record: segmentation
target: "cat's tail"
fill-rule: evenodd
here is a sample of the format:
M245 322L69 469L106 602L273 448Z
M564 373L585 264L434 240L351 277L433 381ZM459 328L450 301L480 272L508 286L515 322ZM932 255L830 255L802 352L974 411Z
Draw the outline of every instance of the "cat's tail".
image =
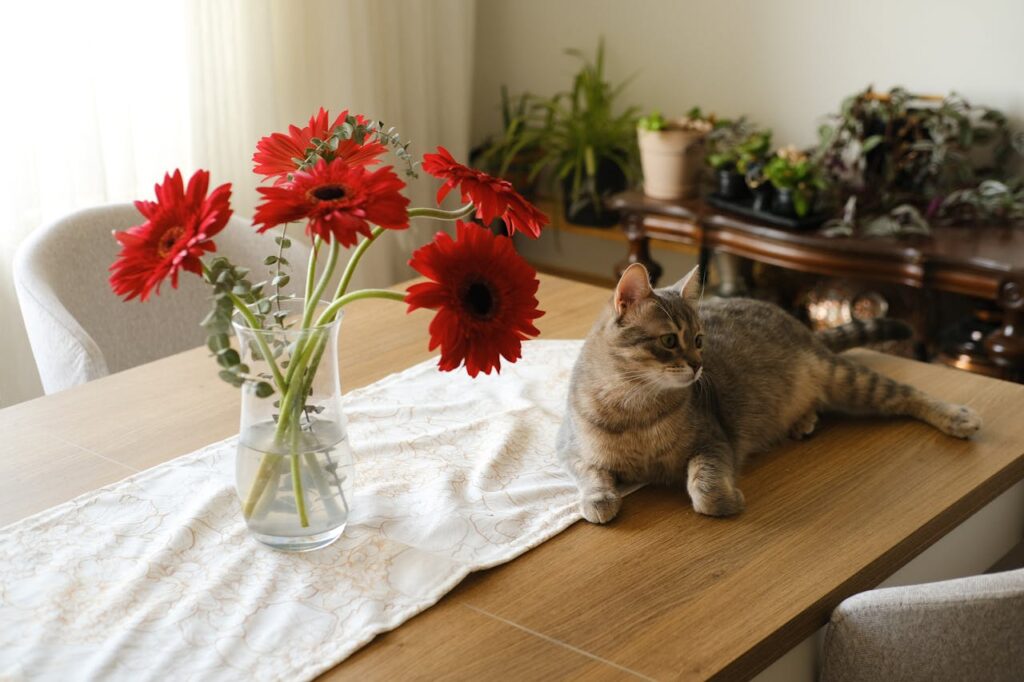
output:
M876 318L865 321L856 321L836 327L818 332L817 336L832 352L838 352L876 342L891 340L903 340L911 337L913 332L910 326L902 321L890 318Z

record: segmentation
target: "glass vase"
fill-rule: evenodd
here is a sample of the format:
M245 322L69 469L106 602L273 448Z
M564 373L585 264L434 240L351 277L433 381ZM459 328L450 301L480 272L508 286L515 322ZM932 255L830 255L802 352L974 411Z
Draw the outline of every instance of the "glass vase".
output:
M304 300L295 299L280 302L260 316L263 329L252 329L236 314L233 325L237 336L245 375L250 378L242 387L241 417L236 462L236 486L246 523L255 540L282 551L308 551L325 547L340 538L349 517L352 494L353 457L347 438L345 417L342 408L337 346L340 316L330 323L302 329Z

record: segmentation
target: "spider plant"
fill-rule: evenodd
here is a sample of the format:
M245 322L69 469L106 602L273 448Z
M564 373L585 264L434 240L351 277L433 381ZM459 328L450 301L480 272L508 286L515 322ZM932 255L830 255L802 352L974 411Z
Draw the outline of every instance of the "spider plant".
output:
M521 145L536 146L543 154L531 164L530 178L536 178L546 169L567 195L568 217L573 218L590 206L598 217L604 212L601 199L603 194L624 189L625 184L635 180L637 159L635 126L639 110L633 106L617 112L617 101L629 80L614 86L606 80L604 42L600 40L593 62L580 50L570 49L565 53L582 61L582 67L574 76L571 91L559 93L547 100L537 100L531 128L522 134ZM620 176L620 180L611 187L602 187L603 175Z

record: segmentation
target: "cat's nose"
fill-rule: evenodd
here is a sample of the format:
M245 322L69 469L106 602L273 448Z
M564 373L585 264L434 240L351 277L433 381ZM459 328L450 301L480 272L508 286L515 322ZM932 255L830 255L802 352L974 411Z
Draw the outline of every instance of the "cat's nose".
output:
M691 368L695 374L701 367L701 361L693 360L686 361Z

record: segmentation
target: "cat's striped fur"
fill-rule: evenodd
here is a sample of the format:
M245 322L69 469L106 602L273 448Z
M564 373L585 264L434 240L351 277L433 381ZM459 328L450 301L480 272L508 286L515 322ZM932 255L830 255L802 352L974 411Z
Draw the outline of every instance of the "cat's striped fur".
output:
M920 419L953 436L968 437L980 428L980 418L969 408L943 402L877 373L835 352L871 341L906 337L910 332L901 322L881 320L815 334L774 305L747 299L708 300L700 303L696 269L673 288L651 290L643 266L633 265L623 275L612 301L590 331L574 369L565 417L558 438L558 453L579 484L583 514L589 521L603 523L614 517L621 503L615 482L684 483L697 512L717 516L739 513L745 502L735 481L745 458L789 436L800 438L812 432L820 412L828 410L868 414L905 415Z

